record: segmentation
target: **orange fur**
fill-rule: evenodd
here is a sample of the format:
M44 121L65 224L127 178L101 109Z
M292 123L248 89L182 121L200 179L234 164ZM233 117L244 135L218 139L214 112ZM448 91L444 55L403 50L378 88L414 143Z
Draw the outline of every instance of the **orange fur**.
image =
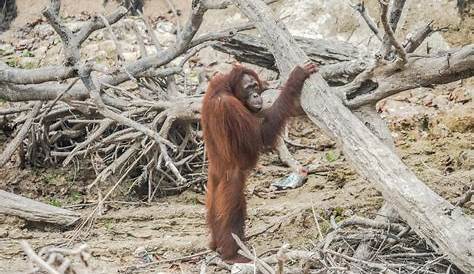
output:
M242 91L241 84L242 75L247 74L253 76L262 88L262 83L255 72L238 65L228 74L216 74L210 82L204 98L201 118L207 154L209 162L206 200L207 214L207 221L211 234L210 248L219 252L225 261L232 262L241 262L245 260L237 254L238 247L231 235L232 232L245 241L244 235L246 211L245 188L245 182L251 169L255 167L259 154L264 148L273 147L279 134L284 126L287 119L296 108L304 81L310 75L303 69L297 66L292 72L279 97L270 109L264 112L261 119L246 108L236 95Z

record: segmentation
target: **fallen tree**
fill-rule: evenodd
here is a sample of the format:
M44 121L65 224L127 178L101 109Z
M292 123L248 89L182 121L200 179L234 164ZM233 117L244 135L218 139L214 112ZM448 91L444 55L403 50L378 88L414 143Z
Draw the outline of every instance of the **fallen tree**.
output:
M435 249L448 256L450 260L467 273L474 272L474 220L463 213L461 209L455 207L430 189L418 179L391 149L383 144L369 129L346 108L320 75L313 75L305 86L302 95L301 104L308 117L331 135L338 139L345 154L351 161L355 168L381 191L384 197L397 211L406 222ZM278 27L270 9L261 0L234 0L238 7L255 25L263 39L274 56L280 72L287 76L294 66L304 63L309 57L298 47L295 40L286 29ZM399 55L395 62L384 65L379 65L373 68L385 71L403 70L406 63L410 64L404 55ZM381 4L383 9L388 4ZM470 54L474 53L471 46Z
M312 60L322 66L320 71L321 75L331 83L338 84L349 82L366 68L367 53L361 52L355 47L348 43L337 41L330 41L322 39L314 39L302 37L295 37L296 42L308 56ZM222 40L213 45L214 49L230 54L238 60L242 62L250 63L273 70L278 71L273 55L268 50L260 38L253 36L240 33Z
M0 190L0 214L12 215L20 217L30 221L43 222L67 226L72 225L79 220L79 215L73 211L60 208L39 202L17 195Z

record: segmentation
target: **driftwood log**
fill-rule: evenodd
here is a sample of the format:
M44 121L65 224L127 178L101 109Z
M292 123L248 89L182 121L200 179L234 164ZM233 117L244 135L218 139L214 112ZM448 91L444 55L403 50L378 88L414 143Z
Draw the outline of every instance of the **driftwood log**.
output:
M367 64L363 61L364 54L358 49L349 43L333 40L315 39L295 36L296 41L301 48L308 56L313 61L323 66L320 73L331 84L337 85L343 84L348 82L365 69ZM278 71L273 55L268 50L264 42L258 37L240 33L219 42L212 46L215 49L233 56L239 61L253 64L273 70Z
M447 255L450 260L466 273L474 273L474 221L463 213L461 209L455 207L434 192L418 179L391 149L383 144L381 140L371 133L368 129L341 101L334 93L320 74L311 77L305 85L300 103L310 119L331 135L338 139L347 158L351 160L355 168L381 191L385 199L390 201L402 218L437 251ZM279 27L270 8L259 0L234 0L241 12L254 22L263 39L274 56L279 69L282 75L287 75L294 66L304 63L309 58L298 46L295 40L285 28Z
M79 220L79 214L73 211L60 208L17 195L1 190L0 191L0 214L17 216L30 221L43 222L67 226L74 224Z

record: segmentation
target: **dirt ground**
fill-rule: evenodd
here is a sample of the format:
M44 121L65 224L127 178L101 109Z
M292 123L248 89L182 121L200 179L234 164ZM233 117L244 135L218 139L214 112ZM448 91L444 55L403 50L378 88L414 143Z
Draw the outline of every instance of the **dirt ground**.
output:
M326 166L327 171L309 175L306 183L298 189L274 192L270 188L271 183L289 174L289 169L281 164L276 154L268 153L262 156L247 185L248 210L247 233L250 237L249 245L255 248L257 254L276 249L284 243L303 249L312 247L312 241L316 239L317 232L313 217L312 208L326 221L321 224L324 233L329 227L328 220L334 214L338 220L354 215L373 217L383 202L382 196L374 187L355 172L337 147L320 151L311 147L332 143L332 139L326 136L306 118L301 117L292 119L289 126L290 139L301 146L288 145L294 156L305 165ZM177 196L157 198L153 203L140 202L142 197L138 195L124 195L127 186L122 186L112 200L105 205L103 213L75 243L84 242L89 245L92 256L90 261L96 273L147 273L163 271L167 272L198 273L204 258L212 254L197 255L181 262L172 260L207 251L207 231L204 219L204 194L189 190ZM406 164L431 188L450 202L454 202L474 180L474 105L472 101L474 78L428 89L422 88L400 94L378 105L393 132L398 153ZM76 210L85 216L94 208L95 196L85 193L85 186L94 179L94 173L87 169L79 171L71 168L43 169L20 169L14 165L0 170L0 189L13 192L55 205ZM36 249L49 245L64 245L73 234L74 227L67 229L30 223L18 218L0 215L0 273L24 273L28 268L18 240L26 239ZM29 10L20 14L12 29L20 27L38 15L45 1L27 1L31 8L19 5L19 10ZM98 10L97 1L88 0L80 1L66 0L64 14ZM168 261L143 269L133 267L142 263L143 256L136 255L143 249L156 261ZM157 5L153 10L166 11L163 1L148 1L149 5ZM474 203L470 202L465 205L466 213L474 214ZM182 1L175 1L185 14L187 5ZM3 39L13 41L13 31L4 34ZM208 273L219 272L218 268L210 268ZM455 32L453 40L458 41L459 33ZM4 142L6 137L0 134L0 142ZM18 1L24 6L26 1Z
M338 149L320 150L292 148L295 156L305 164L311 163L333 167L333 171L310 175L305 185L298 189L276 193L269 190L269 183L288 174L288 168L282 166L274 153L264 155L249 180L247 197L249 205L248 235L253 235L248 244L255 247L257 254L280 247L284 243L303 249L311 247L311 240L316 238L317 233L312 213L312 206L327 221L331 215L341 218L357 215L373 217L383 201L381 194L370 184L361 178L351 169ZM197 273L204 256L193 257L183 264L163 263L151 269L133 270L132 266L142 262L136 255L137 250L144 248L157 260L173 259L206 251L207 232L204 220L203 194L187 191L179 196L161 198L150 204L123 199L114 201L106 206L107 211L95 222L84 241L89 245L92 255L92 263L98 273L113 273L125 271L135 273L156 270L189 273ZM449 201L455 202L465 188L474 181L474 118L471 113L465 117L470 126L462 127L462 132L447 131L447 136L439 137L434 134L439 128L420 129L421 125L415 122L410 125L406 122L401 126L414 129L394 131L400 136L397 140L397 150L404 160L424 182ZM38 226L13 217L3 217L5 221L0 224L0 273L21 273L27 268L18 241L25 238L35 247L64 244L73 233L72 229L64 230L48 226ZM93 206L81 206L83 196L74 200L75 191L70 190L61 195L61 189L71 188L67 171L60 175L56 170L44 170L38 171L10 169L1 171L0 189L10 190L51 203L55 202L66 207L75 208L80 207L79 212L86 214ZM292 123L290 136L294 141L307 145L317 145L328 140L304 118L297 118ZM474 203L469 203L466 212L474 213ZM322 223L323 231L329 227L329 223ZM81 182L76 182L74 188L80 188Z

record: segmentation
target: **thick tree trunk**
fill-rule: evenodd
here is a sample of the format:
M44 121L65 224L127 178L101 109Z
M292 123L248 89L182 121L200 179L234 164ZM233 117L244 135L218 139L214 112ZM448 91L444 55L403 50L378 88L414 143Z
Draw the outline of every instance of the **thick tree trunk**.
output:
M316 39L301 37L295 37L296 41L303 51L315 62L323 66L320 71L323 77L331 84L337 85L344 84L351 80L366 68L366 64L360 60L363 55L358 48L349 43L333 40ZM232 37L219 42L212 47L215 49L230 54L240 61L250 63L273 70L278 70L273 56L263 41L258 37L239 33Z
M388 147L395 153L395 146L393 138L389 129L386 123L376 111L375 105L367 105L353 111L354 113L370 130L374 134ZM371 258L377 249L373 248L373 243L372 239L374 235L370 233L364 236L366 239L362 241L354 252L354 258L365 260ZM386 201L384 203L377 213L377 215L374 220L382 222L389 222L400 217L397 212L391 204ZM351 267L351 271L355 273L362 273L362 271L355 267Z
M381 191L385 199L391 202L402 218L437 251L447 255L450 260L466 273L474 273L474 221L463 213L461 209L456 208L430 189L416 177L391 149L386 146L356 117L342 103L319 74L312 76L306 83L302 94L301 103L309 118L316 123L328 133L338 138L346 157L351 160L355 168ZM256 26L270 50L274 55L281 74L287 76L292 68L305 62L308 58L304 52L298 47L294 39L284 27L280 28L275 21L272 11L260 0L234 0L240 9Z
M66 226L74 224L75 222L79 220L79 215L73 211L60 208L39 202L24 197L0 190L0 214L3 214L17 216L31 221L44 222Z

